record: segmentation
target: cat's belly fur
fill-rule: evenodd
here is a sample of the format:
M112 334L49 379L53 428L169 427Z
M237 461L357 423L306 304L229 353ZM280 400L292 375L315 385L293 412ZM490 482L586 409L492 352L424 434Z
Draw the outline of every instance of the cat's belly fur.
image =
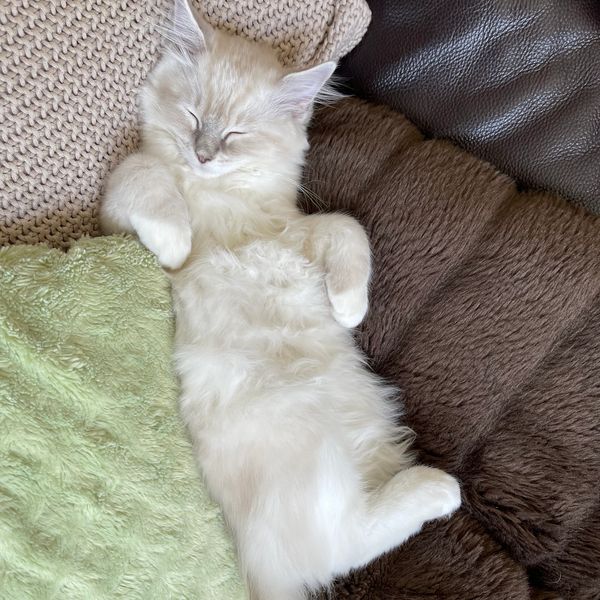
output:
M232 250L216 247L204 250L172 280L177 319L176 354L183 375L187 372L185 356L194 353L194 371L205 370L217 379L227 373L230 384L238 373L239 385L245 388L260 386L264 388L304 382L324 375L340 352L355 354L349 333L333 320L321 269L312 263L297 250L275 240L253 242ZM221 395L220 401L227 402L227 395L211 384L206 386ZM231 393L239 386L230 386Z
M175 361L181 384L181 413L189 428L203 473L214 497L222 504L230 520L242 502L250 510L253 494L272 489L275 498L286 488L301 481L317 495L324 467L335 456L342 456L360 473L365 486L376 485L398 469L397 452L389 453L392 459L372 467L372 453L383 443L391 443L397 436L388 390L363 365L363 354L356 348L351 332L333 319L321 268L303 256L301 249L272 240L252 242L233 251L215 247L201 252L172 278L176 317Z

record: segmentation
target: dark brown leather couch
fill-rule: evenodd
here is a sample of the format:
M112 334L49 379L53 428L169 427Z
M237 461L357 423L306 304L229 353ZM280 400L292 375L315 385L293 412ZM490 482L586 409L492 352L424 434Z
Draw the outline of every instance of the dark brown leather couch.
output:
M405 114L427 134L448 138L492 163L524 185L556 192L600 214L600 0L369 0L374 19L362 43L343 61L340 71L357 95L389 105Z

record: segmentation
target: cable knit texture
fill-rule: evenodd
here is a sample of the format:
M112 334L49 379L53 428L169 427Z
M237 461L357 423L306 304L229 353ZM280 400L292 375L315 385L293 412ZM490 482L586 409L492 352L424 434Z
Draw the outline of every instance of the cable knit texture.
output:
M157 27L170 12L171 0L152 0L145 2L130 0L55 0L6 0L0 11L0 226L0 244L45 242L57 247L67 247L74 238L98 233L96 211L104 180L111 168L138 145L136 99L139 88L158 57L162 39ZM215 26L254 39L264 40L277 49L282 62L290 66L307 66L344 55L359 42L369 23L370 13L365 0L204 0L201 4L194 0L195 7Z

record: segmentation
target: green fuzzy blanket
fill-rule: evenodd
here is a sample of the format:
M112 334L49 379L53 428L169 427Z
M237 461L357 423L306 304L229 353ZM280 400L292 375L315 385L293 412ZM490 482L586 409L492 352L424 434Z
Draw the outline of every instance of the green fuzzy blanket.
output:
M19 246L0 249L0 597L4 599L158 599L238 600L244 597L228 533L224 529L220 511L208 498L196 472L189 443L177 413L177 385L171 369L172 317L168 283L152 256L134 240L116 237L81 240L67 254L39 246Z

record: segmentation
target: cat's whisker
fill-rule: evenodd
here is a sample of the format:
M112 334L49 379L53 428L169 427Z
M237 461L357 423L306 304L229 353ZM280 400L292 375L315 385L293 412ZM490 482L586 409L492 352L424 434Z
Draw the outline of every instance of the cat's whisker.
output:
M320 211L325 210L326 204L323 200L318 194L311 190L307 187L301 184L299 187L299 192Z
M326 210L327 204L318 194L309 188L306 184L302 182L298 183L290 178L285 178L289 183L295 185L299 194L300 194L310 202L314 207L320 211Z

